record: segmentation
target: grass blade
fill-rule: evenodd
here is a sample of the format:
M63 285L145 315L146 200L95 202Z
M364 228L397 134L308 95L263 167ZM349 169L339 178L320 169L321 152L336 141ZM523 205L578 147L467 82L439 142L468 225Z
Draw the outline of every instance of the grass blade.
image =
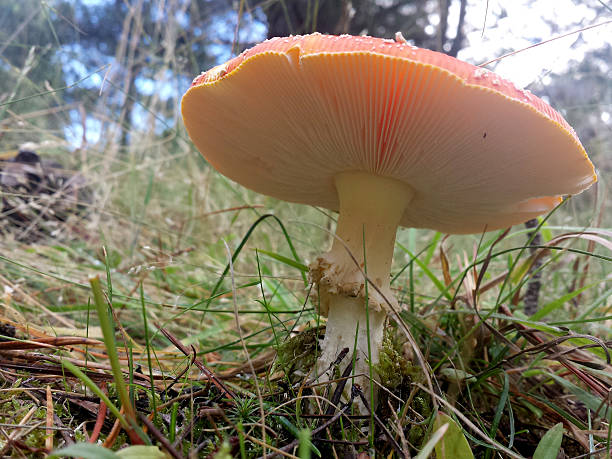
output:
M558 423L549 430L541 439L533 455L533 459L556 459L560 450L563 436L563 423Z
M440 441L443 437L447 431L449 427L449 423L447 423L440 426L433 434L415 458L416 459L428 459L431 455L435 447Z
M449 416L441 412L439 412L434 423L434 427L440 428L447 424L448 429L442 439L435 444L436 457L439 459L457 459L455 458L469 459L474 457L468 442L460 426Z

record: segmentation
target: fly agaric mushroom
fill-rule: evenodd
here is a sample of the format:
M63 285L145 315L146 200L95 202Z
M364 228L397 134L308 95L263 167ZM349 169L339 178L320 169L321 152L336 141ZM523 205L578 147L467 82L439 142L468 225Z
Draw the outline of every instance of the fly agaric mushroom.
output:
M362 36L331 36L316 34L270 39L196 78L182 100L182 113L189 136L208 161L221 173L252 190L283 200L323 207L340 212L332 249L312 263L309 273L319 292L320 310L329 317L317 369L322 372L329 368L343 348L357 351L355 374L369 374L369 362L378 363L388 305L396 302L390 288L390 271L397 226L429 228L448 233L477 233L507 227L530 219L554 208L565 196L579 193L596 181L595 171L577 136L562 116L545 102L491 72L437 52L417 48L398 38L394 41ZM367 306L364 271L377 288L369 288Z

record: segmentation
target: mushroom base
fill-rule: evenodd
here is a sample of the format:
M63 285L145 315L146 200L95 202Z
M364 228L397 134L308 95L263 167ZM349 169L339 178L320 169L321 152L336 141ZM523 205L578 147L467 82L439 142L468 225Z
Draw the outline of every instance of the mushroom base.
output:
M366 309L364 298L340 296L329 300L334 301L334 307L329 312L325 335L317 365L318 382L339 378L347 366L351 365L353 353L355 353L355 360L351 378L346 383L344 394L348 398L351 386L355 383L360 386L367 400L371 400L370 388L372 379L378 379L375 366L379 363L380 345L383 340L386 313L382 310L377 311ZM348 348L348 353L338 364L337 370L334 364L344 348ZM361 411L365 411L361 401L357 400L357 405Z

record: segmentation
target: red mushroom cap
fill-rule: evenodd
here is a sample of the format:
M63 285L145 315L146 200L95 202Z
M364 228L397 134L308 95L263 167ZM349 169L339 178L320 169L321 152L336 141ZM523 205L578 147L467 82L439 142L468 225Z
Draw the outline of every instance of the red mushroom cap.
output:
M256 191L288 201L339 209L333 178L340 172L359 171L397 179L409 185L414 195L400 222L405 226L430 228L452 233L468 233L505 227L547 212L560 202L561 196L579 193L596 181L595 171L577 136L562 116L545 102L491 72L443 54L419 48L401 42L361 36L333 36L316 34L270 39L196 78L182 100L182 114L190 137L209 162L223 174Z

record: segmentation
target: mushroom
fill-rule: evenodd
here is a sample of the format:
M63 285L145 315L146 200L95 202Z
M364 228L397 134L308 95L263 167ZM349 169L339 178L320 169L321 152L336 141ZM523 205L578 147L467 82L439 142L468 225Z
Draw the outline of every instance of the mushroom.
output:
M577 136L562 116L545 102L491 72L443 54L413 47L399 38L395 41L364 36L333 36L317 34L270 39L195 78L182 101L182 115L191 140L216 170L250 189L283 200L327 208L340 213L331 250L313 261L309 274L318 292L320 311L329 317L317 367L320 374L328 370L344 347L357 352L355 374L371 375L369 362L377 366L388 310L397 305L390 287L390 273L397 226L429 228L448 233L477 233L503 228L528 220L553 209L565 195L578 194L596 181L595 170ZM367 386L367 377L357 381Z

